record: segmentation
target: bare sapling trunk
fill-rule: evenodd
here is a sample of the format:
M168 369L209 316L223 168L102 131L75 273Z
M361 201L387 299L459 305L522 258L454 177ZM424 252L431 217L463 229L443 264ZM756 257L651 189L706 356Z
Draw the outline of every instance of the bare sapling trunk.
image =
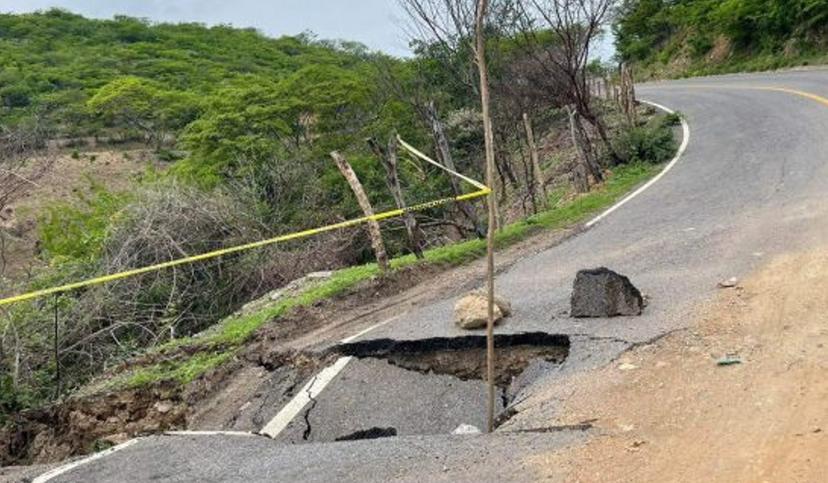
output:
M400 209L406 209L405 201L400 183L398 165L398 142L395 134L392 134L385 149L373 138L368 139L368 144L380 160L386 172L386 183L395 201L396 206ZM404 220L409 247L412 252L419 259L424 259L423 248L423 241L418 223L414 214L409 211L404 216Z
M334 151L330 154L343 176L349 184L356 197L365 217L371 217L375 214L372 206L356 174L343 155L336 151ZM381 272L384 273L388 271L388 257L385 248L379 224L376 220L369 220L367 224L370 239Z
M534 193L541 197L541 206L545 208L548 202L548 197L542 171L540 164L539 154L535 139L533 127L531 120L527 112L523 114L524 127L526 134L530 157L533 171L534 187Z
M599 163L595 160L594 151L579 116L577 110L567 107L569 115L571 136L573 143L580 155L584 167L583 174L591 176L596 183L603 182L603 176ZM589 187L589 180L582 181L578 178L580 173L576 170L575 174L576 180L576 188L582 192L588 191Z
M443 165L450 170L456 171L456 169L443 123L439 118L434 102L428 102L426 108L430 123L438 154L439 159ZM459 209L467 220L471 224L476 235L480 238L485 238L485 233L473 205L467 201L458 202ZM463 194L461 188L459 180L454 176L450 176L450 183L454 196L459 196Z
M491 188L494 182L495 158L494 132L490 110L490 99L488 69L486 60L484 26L488 5L488 0L479 0L476 13L475 34L475 52L480 80L481 101L484 129L486 160L486 178L488 184ZM495 208L495 194L491 193L488 198L488 206L487 267L488 315L487 332L487 367L488 401L487 428L489 433L494 430L494 406L495 396L494 373L495 355L494 348L494 264Z

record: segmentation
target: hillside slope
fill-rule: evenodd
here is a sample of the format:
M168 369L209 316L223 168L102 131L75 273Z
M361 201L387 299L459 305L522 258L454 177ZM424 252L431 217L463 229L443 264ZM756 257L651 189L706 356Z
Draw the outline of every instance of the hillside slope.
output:
M625 0L622 4L613 29L615 33L618 52L622 60L638 65L644 75L655 77L677 77L743 71L767 70L790 66L828 62L828 3L824 0Z

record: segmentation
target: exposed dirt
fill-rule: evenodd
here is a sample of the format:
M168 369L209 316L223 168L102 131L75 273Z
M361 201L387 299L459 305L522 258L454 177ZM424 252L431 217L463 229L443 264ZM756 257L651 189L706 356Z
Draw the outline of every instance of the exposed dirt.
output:
M151 390L133 390L80 400L72 400L51 407L20 414L18 424L0 429L0 465L4 466L12 464L59 461L75 454L104 448L121 443L137 435L184 426L187 407L179 388L168 385L155 387Z
M723 481L785 481L808 482L824 481L828 468L828 329L825 316L828 310L828 248L778 258L737 288L725 289L696 326L663 339L650 346L637 348L611 367L573 377L539 398L561 398L563 406L554 424L594 419L594 437L581 446L530 459L540 478L570 481Z

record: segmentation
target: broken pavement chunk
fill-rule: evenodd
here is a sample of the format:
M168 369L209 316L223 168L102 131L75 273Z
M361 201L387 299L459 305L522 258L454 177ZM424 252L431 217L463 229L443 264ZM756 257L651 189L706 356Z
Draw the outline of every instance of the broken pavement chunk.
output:
M576 277L571 298L571 316L578 318L597 317L632 316L641 315L644 305L644 300L639 290L626 277L606 268L602 267L597 269L579 271Z

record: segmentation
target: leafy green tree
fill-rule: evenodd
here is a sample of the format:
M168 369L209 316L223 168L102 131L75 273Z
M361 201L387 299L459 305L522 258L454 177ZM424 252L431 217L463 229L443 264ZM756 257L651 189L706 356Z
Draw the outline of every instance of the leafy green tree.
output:
M185 126L195 118L199 109L198 100L193 94L166 90L154 83L135 77L124 77L115 80L101 88L88 102L88 107L96 113L102 116L107 123L125 125L140 132L148 143L159 149L170 140L173 133Z

